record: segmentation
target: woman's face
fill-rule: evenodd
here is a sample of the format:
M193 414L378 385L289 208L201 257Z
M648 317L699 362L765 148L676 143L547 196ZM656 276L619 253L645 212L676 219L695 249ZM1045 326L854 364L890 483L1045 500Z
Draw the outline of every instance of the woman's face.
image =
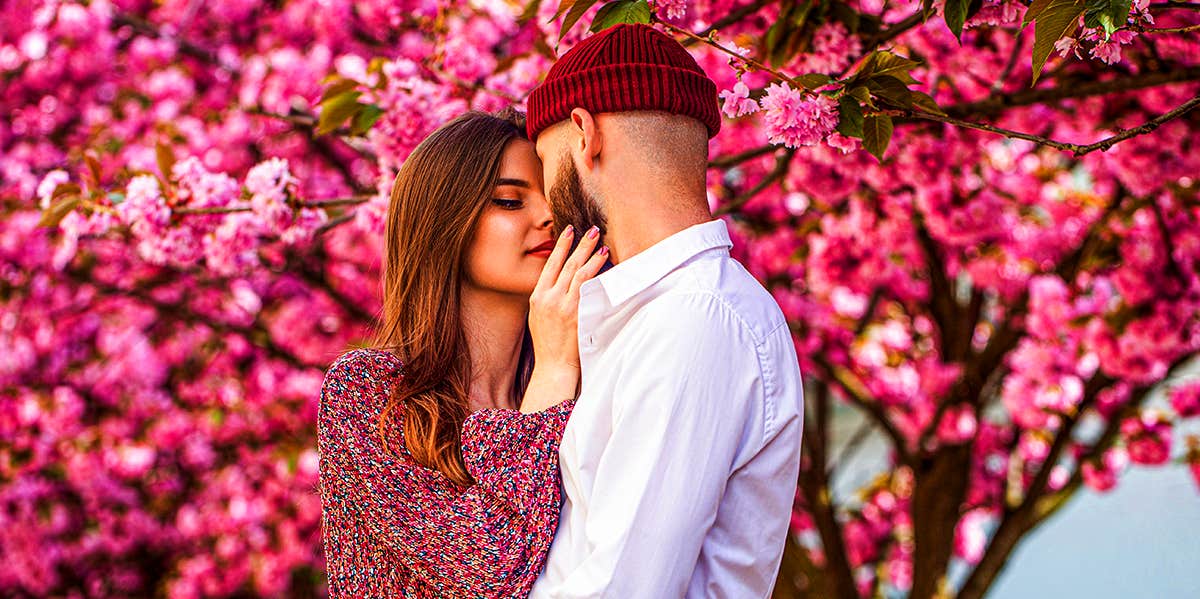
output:
M466 251L466 283L480 289L527 296L531 294L553 246L552 215L543 192L542 166L536 155L533 144L520 138L508 143L502 155L498 181L480 217Z

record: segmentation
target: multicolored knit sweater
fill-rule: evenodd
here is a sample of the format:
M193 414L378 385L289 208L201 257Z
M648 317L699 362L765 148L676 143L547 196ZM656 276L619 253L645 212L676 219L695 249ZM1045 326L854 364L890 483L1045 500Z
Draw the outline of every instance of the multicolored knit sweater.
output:
M464 488L437 471L420 466L406 452L401 425L386 441L390 452L384 450L379 433L380 416L402 363L389 352L357 348L339 357L325 374L319 409L318 438L325 549L330 597L480 598L481 597L526 597L542 568L557 525L562 491L557 450L574 402L570 400L543 412L526 415L515 410L489 409L473 412L464 423L462 437L464 462L477 484Z

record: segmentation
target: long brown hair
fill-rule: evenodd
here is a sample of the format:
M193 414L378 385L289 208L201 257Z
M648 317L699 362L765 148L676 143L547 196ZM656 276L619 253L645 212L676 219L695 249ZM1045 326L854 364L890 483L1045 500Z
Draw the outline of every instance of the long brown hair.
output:
M471 111L443 125L423 140L403 163L394 182L386 221L382 315L371 346L395 354L404 366L381 417L380 430L386 449L389 429L396 425L397 409L402 414L404 443L411 457L422 466L438 470L458 485L474 484L462 458L460 430L468 414L471 366L460 310L460 285L464 275L466 250L480 216L490 199L498 178L503 150L512 139L527 139L522 115L511 108L495 114ZM513 400L520 401L532 367L532 348L527 329L513 388Z

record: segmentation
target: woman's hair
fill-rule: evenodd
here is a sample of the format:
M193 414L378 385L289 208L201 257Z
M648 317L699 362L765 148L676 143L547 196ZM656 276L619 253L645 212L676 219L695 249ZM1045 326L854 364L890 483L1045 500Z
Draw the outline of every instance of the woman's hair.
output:
M493 114L471 111L443 125L423 140L403 163L394 182L387 218L383 270L383 313L370 346L397 355L404 371L391 391L379 425L385 448L399 409L402 413L404 443L409 453L420 465L440 471L456 484L469 485L475 483L462 460L460 430L469 412L471 365L461 314L461 285L465 272L465 258L479 218L489 202L498 178L503 151L512 139L526 139L523 115L512 108ZM527 328L513 387L513 399L520 402L532 368L532 347Z

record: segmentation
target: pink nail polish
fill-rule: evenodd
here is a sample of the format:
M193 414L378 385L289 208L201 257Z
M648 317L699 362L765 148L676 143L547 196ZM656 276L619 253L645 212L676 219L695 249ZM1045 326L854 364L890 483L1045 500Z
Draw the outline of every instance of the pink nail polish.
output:
M593 239L597 237L599 233L598 226L594 226L587 232L587 237Z
M574 230L572 225L567 225L563 231L562 235L567 236L572 234Z
M599 250L599 254L603 256L607 256L609 252L609 249L606 245Z

